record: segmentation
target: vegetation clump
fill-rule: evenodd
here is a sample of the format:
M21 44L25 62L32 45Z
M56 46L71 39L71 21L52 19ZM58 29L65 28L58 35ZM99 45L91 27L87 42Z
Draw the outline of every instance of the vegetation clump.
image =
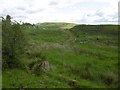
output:
M20 60L24 52L25 40L24 34L21 29L21 25L20 24L16 22L16 23L11 21L11 17L8 15L7 15L5 20L3 17L2 24L2 52L3 62L2 66L3 64L3 69L8 68L12 68L21 67L22 65L21 60Z
M117 78L118 78L114 73L110 72L105 72L107 73L102 73L101 76L102 81L106 84L109 85L118 83L117 82Z

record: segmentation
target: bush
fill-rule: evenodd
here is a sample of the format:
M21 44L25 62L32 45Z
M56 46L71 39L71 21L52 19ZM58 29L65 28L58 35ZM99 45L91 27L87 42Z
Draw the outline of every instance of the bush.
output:
M6 68L12 68L21 67L22 64L20 60L21 56L22 55L24 51L25 41L24 35L21 29L21 27L19 23L15 23L11 22L11 18L8 14L6 17L6 19L3 19L2 22L2 51L3 65L3 69Z
M38 63L34 64L31 71L33 72L31 73L34 73L36 75L41 75L39 74L43 73L42 67L41 66L42 62L40 60Z

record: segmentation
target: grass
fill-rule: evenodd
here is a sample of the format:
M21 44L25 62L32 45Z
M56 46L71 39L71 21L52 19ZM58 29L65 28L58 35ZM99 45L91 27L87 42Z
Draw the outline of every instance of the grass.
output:
M31 88L80 88L115 88L119 86L117 86L118 80L118 59L117 61L118 55L118 45L117 47L118 39L116 27L118 26L111 26L107 25L102 27L103 30L101 32L93 30L94 28L95 27L85 26L83 30L81 30L81 26L77 25L69 30L63 29L63 27L71 26L71 23L70 25L65 23L66 24L60 23L62 24L56 23L58 24L52 23L41 23L43 24L38 24L37 23L38 27L37 29L32 28L28 29L24 29L25 33L28 38L28 45L25 56L21 58L21 61L25 64L26 68L24 69L10 69L3 71L3 88L11 88L15 87L18 88L22 87ZM49 63L51 68L49 72L43 74L38 76L29 72L27 68L31 62L41 59L42 57L46 59ZM69 80L76 80L76 84L73 86L69 85ZM92 30L86 30L86 28L92 28Z

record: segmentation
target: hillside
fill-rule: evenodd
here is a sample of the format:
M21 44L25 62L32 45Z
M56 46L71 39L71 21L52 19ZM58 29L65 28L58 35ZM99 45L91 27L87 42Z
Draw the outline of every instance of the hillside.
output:
M118 32L117 25L77 25L69 23L39 23L35 25L38 28L29 27L31 28L24 27L23 29L28 41L27 40L28 44L25 52L26 52L25 56L20 60L25 64L25 69L15 69L7 70L3 71L3 87L8 87L13 88L17 87L36 88L86 88L114 88L118 87ZM29 69L29 65L33 62L37 60L42 60L40 59L44 59L48 61L50 65L50 71L46 73L42 73L41 75L37 75L30 73ZM75 81L75 83L71 85L71 81Z
M69 29L75 26L77 24L71 23L58 22L54 23L56 22L47 22L43 23L37 23L36 25L41 29L47 30L45 29L54 30L52 29L56 30Z

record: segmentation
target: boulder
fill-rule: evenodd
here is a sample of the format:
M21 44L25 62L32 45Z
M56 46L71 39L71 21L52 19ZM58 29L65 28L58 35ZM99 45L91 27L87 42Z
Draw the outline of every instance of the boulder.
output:
M33 73L38 75L42 73L43 72L48 72L50 69L49 62L47 61L43 61L35 63L33 67L32 66L32 71Z
M41 67L43 70L45 72L50 70L49 62L48 61L45 61L41 62Z

